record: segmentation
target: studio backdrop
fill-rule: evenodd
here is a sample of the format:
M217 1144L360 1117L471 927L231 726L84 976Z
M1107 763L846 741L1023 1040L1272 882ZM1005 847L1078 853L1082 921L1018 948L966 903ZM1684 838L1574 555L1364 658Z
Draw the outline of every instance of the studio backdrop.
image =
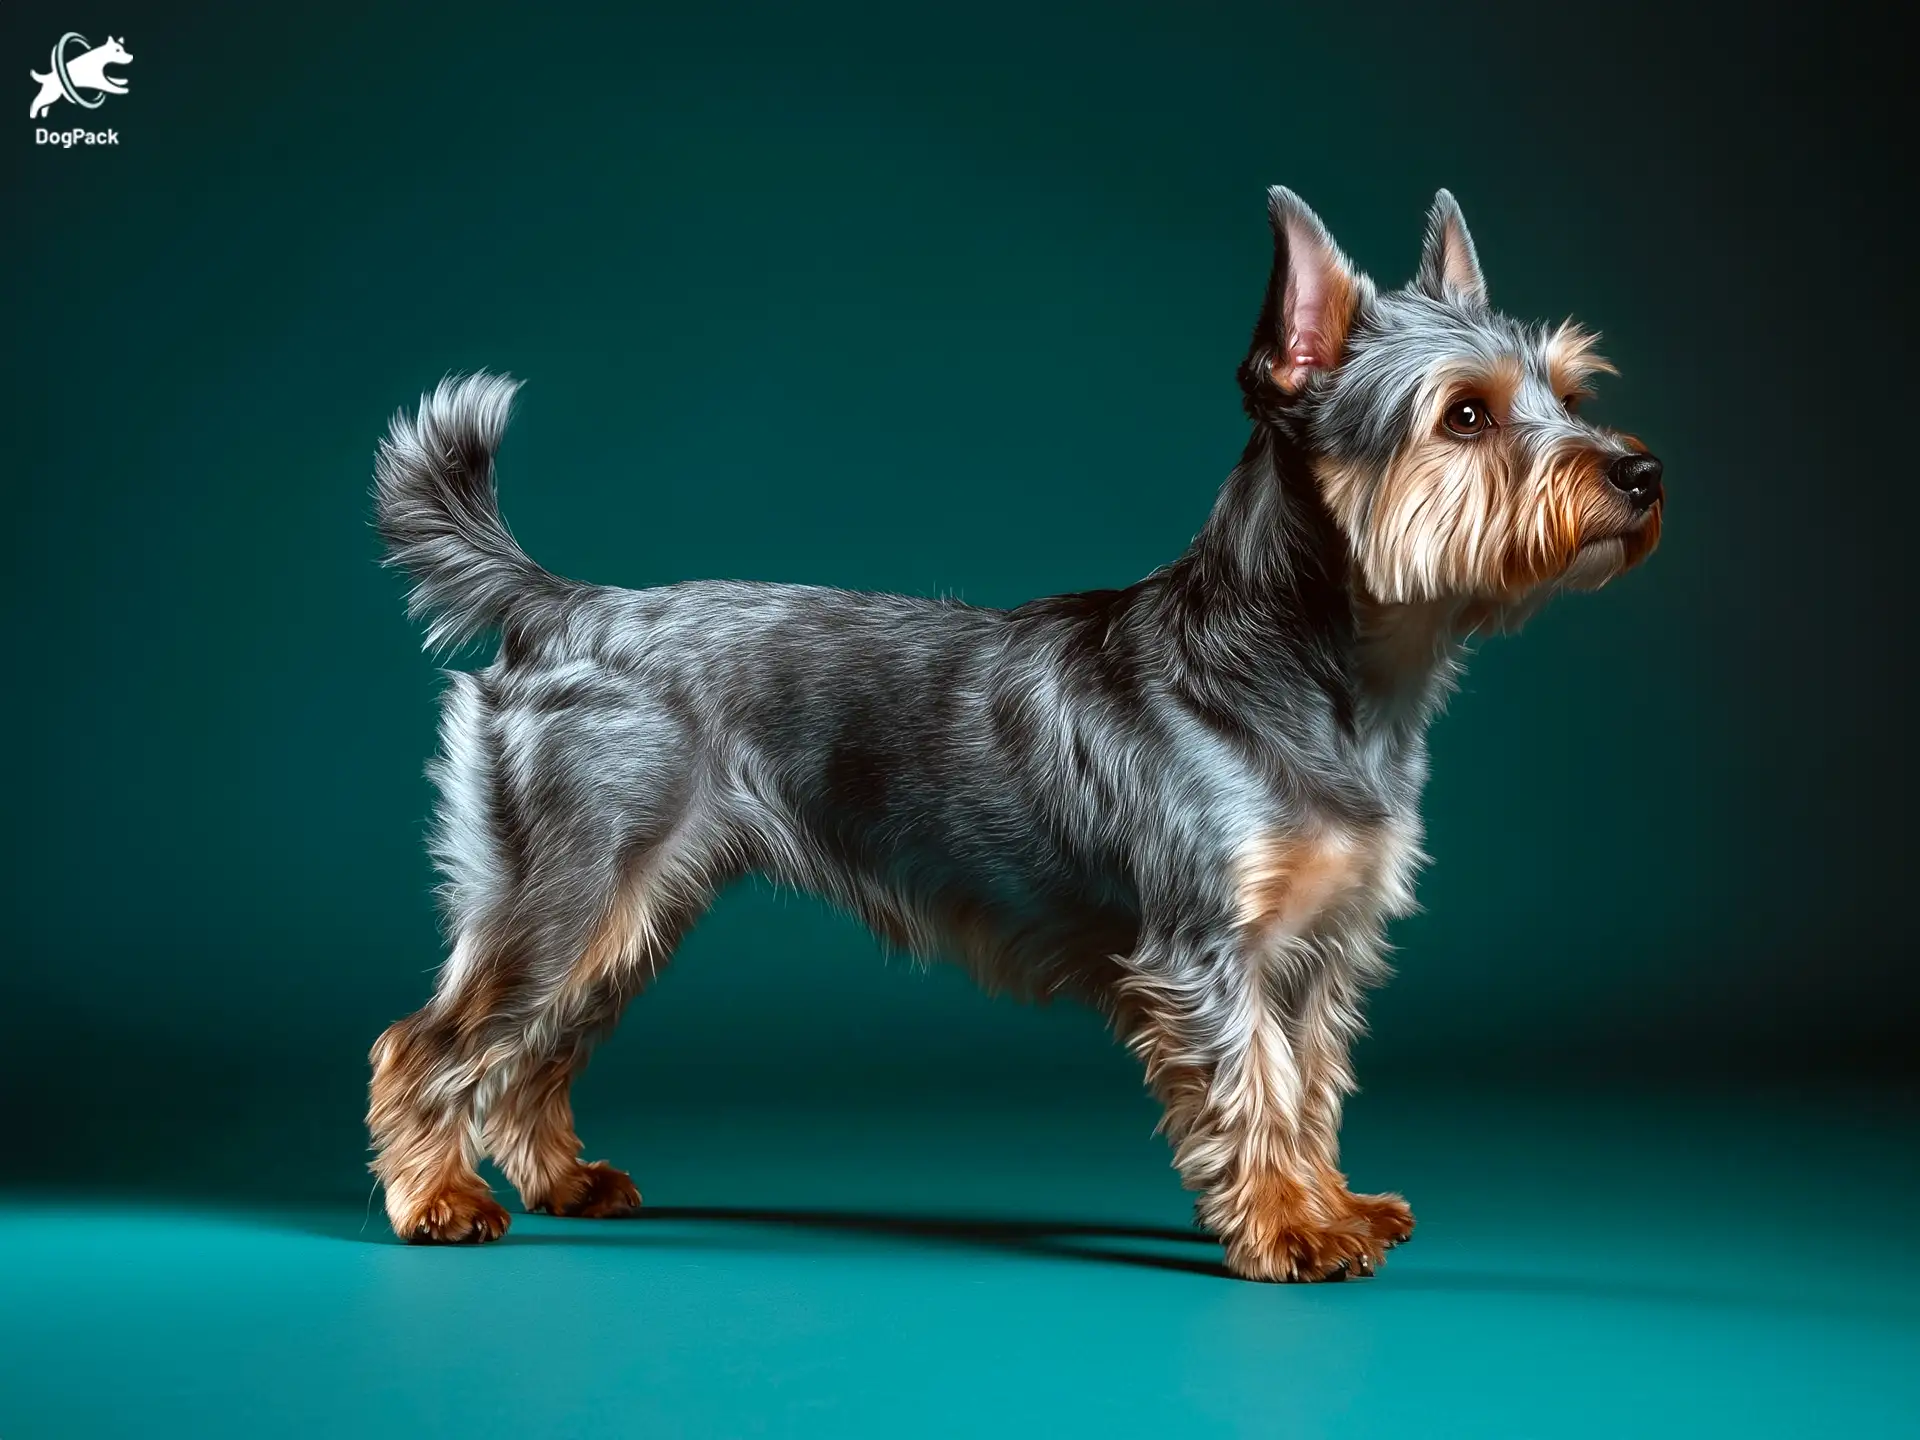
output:
M1024 6L953 17L880 4L825 25L807 8L600 10L565 35L526 6L482 3L411 11L132 6L54 19L44 4L7 7L0 54L24 70L63 26L124 39L131 95L35 125L115 127L112 144L6 150L4 460L8 831L0 1059L12 1133L0 1163L27 1179L76 1179L111 1151L353 1178L369 1041L424 998L442 953L423 848L439 676L368 527L372 450L391 413L451 371L502 369L526 381L501 461L502 508L526 549L560 574L634 586L726 576L951 595L987 605L1132 581L1177 555L1202 521L1246 434L1233 377L1266 282L1265 185L1292 186L1382 283L1409 277L1434 188L1458 194L1502 308L1594 326L1617 366L1593 412L1646 438L1668 465L1667 537L1650 565L1481 649L1435 735L1423 914L1395 927L1399 978L1376 1001L1361 1076L1572 1078L1706 1070L1736 1076L1898 1068L1917 1014L1909 932L1911 767L1897 714L1908 654L1910 262L1874 220L1899 171L1870 99L1829 106L1866 42L1805 16L1584 15L1535 7L1358 18L1270 5L1046 16ZM1139 1078L1090 1015L990 1001L950 970L922 978L816 903L746 886L726 896L606 1055L628 1098L753 1093L843 1104L867 1092L1017 1091L1041 1073L1093 1095L1135 1096ZM1275 69L1288 45L1351 62ZM1541 57L1578 46L1577 86Z

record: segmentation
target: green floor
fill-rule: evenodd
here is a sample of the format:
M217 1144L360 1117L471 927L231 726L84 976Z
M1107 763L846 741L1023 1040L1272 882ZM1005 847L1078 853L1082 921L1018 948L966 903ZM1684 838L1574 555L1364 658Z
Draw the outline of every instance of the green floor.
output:
M1222 1278L1215 1249L1183 1229L1188 1210L1142 1108L1097 1113L910 1107L825 1117L755 1108L661 1117L598 1134L592 1150L634 1165L655 1214L625 1223L518 1217L506 1242L478 1251L401 1247L357 1198L276 1209L269 1201L80 1199L24 1190L0 1206L0 1436L577 1436L888 1435L1885 1436L1920 1433L1920 1255L1908 1213L1919 1166L1904 1115L1861 1102L1509 1102L1411 1093L1357 1104L1348 1149L1357 1184L1403 1187L1422 1225L1378 1280L1320 1287L1261 1287Z

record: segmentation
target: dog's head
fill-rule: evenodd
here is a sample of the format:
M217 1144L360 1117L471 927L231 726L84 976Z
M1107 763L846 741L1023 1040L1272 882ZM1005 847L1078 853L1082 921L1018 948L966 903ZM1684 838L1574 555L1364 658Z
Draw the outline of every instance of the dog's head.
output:
M100 58L102 65L130 62L133 58L125 48L121 40L115 37L109 36L107 42L96 51Z
M1594 350L1595 337L1566 322L1554 328L1521 324L1491 309L1475 248L1457 205L1446 190L1435 198L1417 276L1403 289L1384 293L1349 263L1316 216L1290 191L1275 187L1269 195L1275 254L1266 302L1239 380L1255 421L1285 429L1304 449L1325 503L1348 541L1357 580L1372 600L1392 604L1455 600L1509 606L1562 586L1593 589L1640 562L1657 544L1663 511L1662 466L1634 437L1588 423L1577 413L1594 376L1614 371Z

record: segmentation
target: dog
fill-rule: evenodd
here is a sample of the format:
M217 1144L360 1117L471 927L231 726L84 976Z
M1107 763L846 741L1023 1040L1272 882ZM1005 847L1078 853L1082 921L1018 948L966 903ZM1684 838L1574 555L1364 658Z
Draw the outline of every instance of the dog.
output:
M641 1196L625 1172L581 1160L568 1091L591 1051L724 885L751 872L837 902L897 950L960 961L991 991L1093 1004L1142 1061L1178 1171L1236 1276L1311 1282L1372 1274L1415 1223L1400 1195L1352 1193L1339 1166L1338 1135L1364 993L1387 976L1385 925L1414 909L1428 725L1450 691L1471 636L1512 629L1558 591L1596 588L1641 562L1657 544L1665 505L1661 463L1637 440L1578 414L1593 377L1612 371L1586 330L1521 324L1491 309L1474 243L1450 193L1437 194L1415 280L1386 292L1357 270L1298 196L1269 191L1274 255L1263 306L1238 378L1253 433L1203 527L1181 557L1136 584L994 610L948 601L719 580L626 591L560 579L524 554L498 517L493 459L517 384L487 373L445 382L393 422L376 458L376 522L435 647L498 631L498 659L450 679L434 776L441 796L434 847L452 946L430 1002L375 1043L368 1123L392 1228L412 1242L487 1242L510 1223L474 1168L490 1153L532 1211L596 1218L632 1214Z
M129 93L126 80L105 74L106 66L129 63L133 58L117 38L109 36L108 41L73 58L67 65L67 76L74 89L86 89L117 95ZM59 52L61 47L57 46L47 74L30 71L30 78L42 85L30 107L30 118L40 118L69 93L59 77ZM99 101L81 103L97 105Z

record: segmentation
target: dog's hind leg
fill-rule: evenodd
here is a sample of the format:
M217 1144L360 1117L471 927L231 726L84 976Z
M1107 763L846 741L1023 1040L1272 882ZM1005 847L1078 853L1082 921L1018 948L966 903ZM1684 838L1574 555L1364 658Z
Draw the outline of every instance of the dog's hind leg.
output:
M641 1195L628 1174L603 1162L583 1163L570 1102L570 1087L589 1057L586 1042L529 1065L508 1084L486 1115L484 1146L519 1191L525 1210L592 1218L623 1216L636 1211Z
M475 927L461 935L442 973L437 993L427 1006L391 1026L375 1043L367 1122L376 1155L371 1167L384 1187L387 1212L396 1234L407 1240L430 1243L478 1242L499 1238L509 1221L477 1172L479 1091L493 1064L503 1058L490 1034L493 1014L514 989L521 962L516 953Z
M640 1193L628 1175L603 1161L583 1162L570 1102L570 1087L587 1062L592 1046L613 1028L628 1001L651 982L706 902L718 877L686 857L659 846L634 862L605 918L553 996L544 1029L551 1038L516 1069L486 1113L484 1146L515 1186L526 1209L589 1219L631 1215L640 1204Z
M563 1213L616 1213L638 1204L630 1180L615 1170L581 1164L566 1093L596 1034L610 1027L625 1000L662 965L711 892L694 866L672 865L654 845L627 861L591 866L553 865L462 935L432 1003L390 1028L375 1045L369 1123L390 1221L404 1239L444 1243L491 1240L503 1233L509 1221L475 1169L484 1140L531 1207Z
M375 1045L368 1121L390 1220L403 1238L447 1242L493 1240L508 1224L475 1168L486 1142L530 1202L558 1209L587 1202L565 1093L595 1034L611 1025L625 999L658 968L719 882L728 846L716 827L697 823L696 784L680 760L687 738L632 704L555 704L544 676L491 672L455 677L444 706L441 758L431 770L442 794L435 844L457 942L429 1005L391 1027ZM487 1128L486 1113L498 1103L501 1117ZM609 715L629 728L611 730Z

